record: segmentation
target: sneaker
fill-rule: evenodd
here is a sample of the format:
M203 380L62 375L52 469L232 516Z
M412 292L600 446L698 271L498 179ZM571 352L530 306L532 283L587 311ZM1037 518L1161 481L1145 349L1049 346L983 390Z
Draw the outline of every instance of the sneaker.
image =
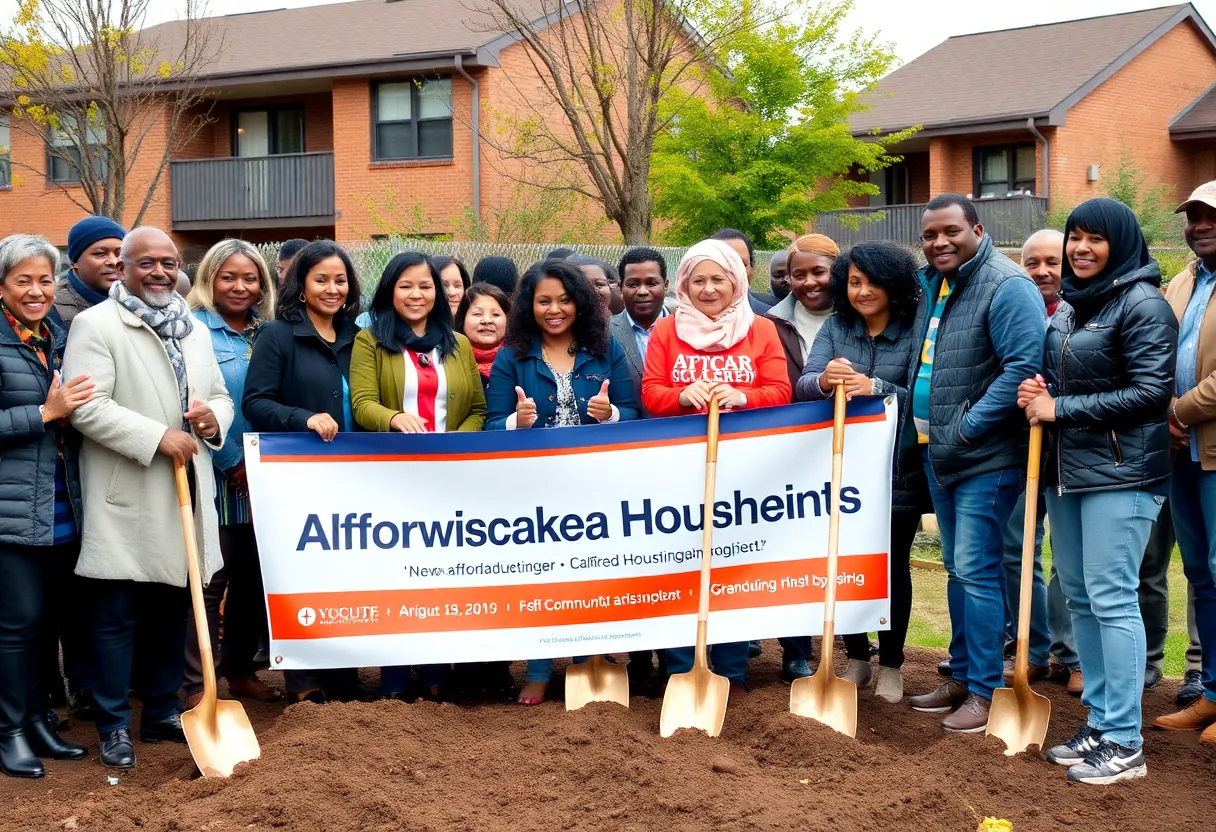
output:
M943 683L929 693L911 698L909 703L913 710L924 713L937 713L949 711L960 705L967 699L968 693L966 685L960 682L950 680Z
M1101 740L1102 732L1085 724L1076 733L1073 737L1049 749L1046 754L1046 759L1050 762L1060 765L1069 767L1083 762L1086 756L1097 748Z
M1176 694L1176 704L1180 707L1187 707L1203 695L1202 674L1200 670L1186 670L1183 681Z
M1125 748L1103 738L1096 749L1088 754L1084 761L1069 768L1067 778L1071 781L1097 785L1107 785L1121 780L1145 777L1147 773L1147 767L1142 750Z
M956 733L977 733L986 730L990 706L990 700L973 694L968 696L960 707L941 721L940 725L946 731Z
M1163 677L1163 673L1161 668L1152 664L1147 664L1145 670L1144 684L1143 688L1147 691L1154 689L1161 681Z
M843 678L854 683L859 690L869 686L872 676L872 671L870 662L850 659Z
M784 661L781 676L782 682L791 683L801 678L805 678L812 675L811 669L807 660L800 658L791 658Z
M875 696L891 703L899 703L903 697L903 681L900 669L883 666L879 665L877 669L875 684Z

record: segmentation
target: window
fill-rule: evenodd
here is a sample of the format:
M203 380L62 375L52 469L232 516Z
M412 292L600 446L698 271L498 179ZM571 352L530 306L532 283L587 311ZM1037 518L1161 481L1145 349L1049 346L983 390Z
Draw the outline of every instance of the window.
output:
M304 108L299 105L285 107L250 110L234 110L232 115L233 129L233 155L239 157L262 157L272 155L305 153Z
M11 165L9 116L0 114L0 188L9 187L11 183Z
M445 78L421 82L409 81L376 84L373 88L374 119L375 123L373 158L378 161L432 158L450 158L452 154L452 100L451 79Z
M1036 182L1036 149L1034 143L1021 145L977 148L975 152L976 186L975 191L980 198L1009 196L1019 194L1034 195Z
M91 125L81 132L75 116L61 116L59 120L59 128L52 131L50 142L55 151L48 151L48 177L52 182L68 183L80 181L79 171L83 165L81 147L86 147L97 177L104 178L107 172L105 154L106 135L103 126Z

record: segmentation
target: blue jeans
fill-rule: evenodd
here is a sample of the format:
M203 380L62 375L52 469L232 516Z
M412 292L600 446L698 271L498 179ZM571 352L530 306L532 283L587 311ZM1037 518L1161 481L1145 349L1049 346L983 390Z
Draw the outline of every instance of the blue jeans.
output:
M1089 710L1088 724L1122 747L1135 748L1141 746L1141 705L1146 659L1145 633L1137 592L1145 547L1164 498L1136 488L1062 495L1050 490L1047 502L1055 548L1055 565L1070 608L1084 682L1083 703Z
M1070 671L1079 670L1080 662L1076 649L1071 614L1067 606L1067 600L1060 585L1059 573L1053 561L1052 573L1047 586L1047 609L1049 630L1052 641L1050 652Z
M1206 472L1183 451L1175 462L1170 495L1175 531L1183 562L1183 568L1194 595L1194 618L1201 648L1201 670L1206 699L1216 702L1216 472Z
M724 676L733 682L744 683L748 658L748 642L743 642L716 644L709 646L709 663L715 673ZM694 647L667 649L667 665L669 674L689 672L694 664Z
M534 660L526 660L525 683L535 683L542 682L546 683L551 679L553 659L538 659ZM573 664L581 664L588 660L589 656L577 656L572 659Z
M1041 561L1044 532L1045 502L1041 494L1038 500L1035 532L1029 642L1029 663L1044 667L1048 663L1051 644L1048 623L1048 589L1044 577ZM1023 491L1014 507L1005 528L1003 538L1003 562L1002 577L1005 606L1007 638L1016 639L1019 612L1022 548L1023 544L1026 496Z
M405 665L403 666L387 666L381 667L381 695L394 694L404 694L407 689L412 666L417 669L419 683L428 693L432 687L441 687L446 683L448 665Z
M938 484L928 463L927 446L925 463L933 504L941 535L943 562L948 575L947 598L951 621L950 663L953 679L966 684L970 693L990 700L995 689L1003 684L1004 605L1002 587L1003 531L1025 483L1022 470L1010 468L983 474L943 487Z

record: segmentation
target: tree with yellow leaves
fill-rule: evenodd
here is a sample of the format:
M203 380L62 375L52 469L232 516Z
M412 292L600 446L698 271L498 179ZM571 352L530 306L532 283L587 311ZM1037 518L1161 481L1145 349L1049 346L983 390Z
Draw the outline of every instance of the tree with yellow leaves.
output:
M184 27L174 27L172 38L161 40L142 31L150 0L20 0L16 16L0 35L0 104L9 117L10 130L35 139L41 153L10 156L13 170L25 170L57 188L85 212L139 225L152 202L174 150L189 142L210 120L210 105L196 79L222 48L222 35L204 15L203 0L186 0Z

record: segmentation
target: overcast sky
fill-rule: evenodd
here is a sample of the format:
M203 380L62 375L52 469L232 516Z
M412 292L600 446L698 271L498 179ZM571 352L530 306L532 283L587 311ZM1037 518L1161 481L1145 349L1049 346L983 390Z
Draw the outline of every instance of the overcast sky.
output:
M1019 0L1013 3L999 3L981 0L855 0L856 8L850 19L850 27L879 32L895 44L898 57L905 63L950 36L1157 7L1170 4L1151 0ZM323 4L327 0L209 0L209 13L216 15ZM150 0L149 24L179 17L183 5L175 0ZM1216 0L1195 0L1194 5L1211 25L1216 25ZM17 0L0 0L0 20L5 26L12 20ZM284 37L290 39L290 33L284 31Z

